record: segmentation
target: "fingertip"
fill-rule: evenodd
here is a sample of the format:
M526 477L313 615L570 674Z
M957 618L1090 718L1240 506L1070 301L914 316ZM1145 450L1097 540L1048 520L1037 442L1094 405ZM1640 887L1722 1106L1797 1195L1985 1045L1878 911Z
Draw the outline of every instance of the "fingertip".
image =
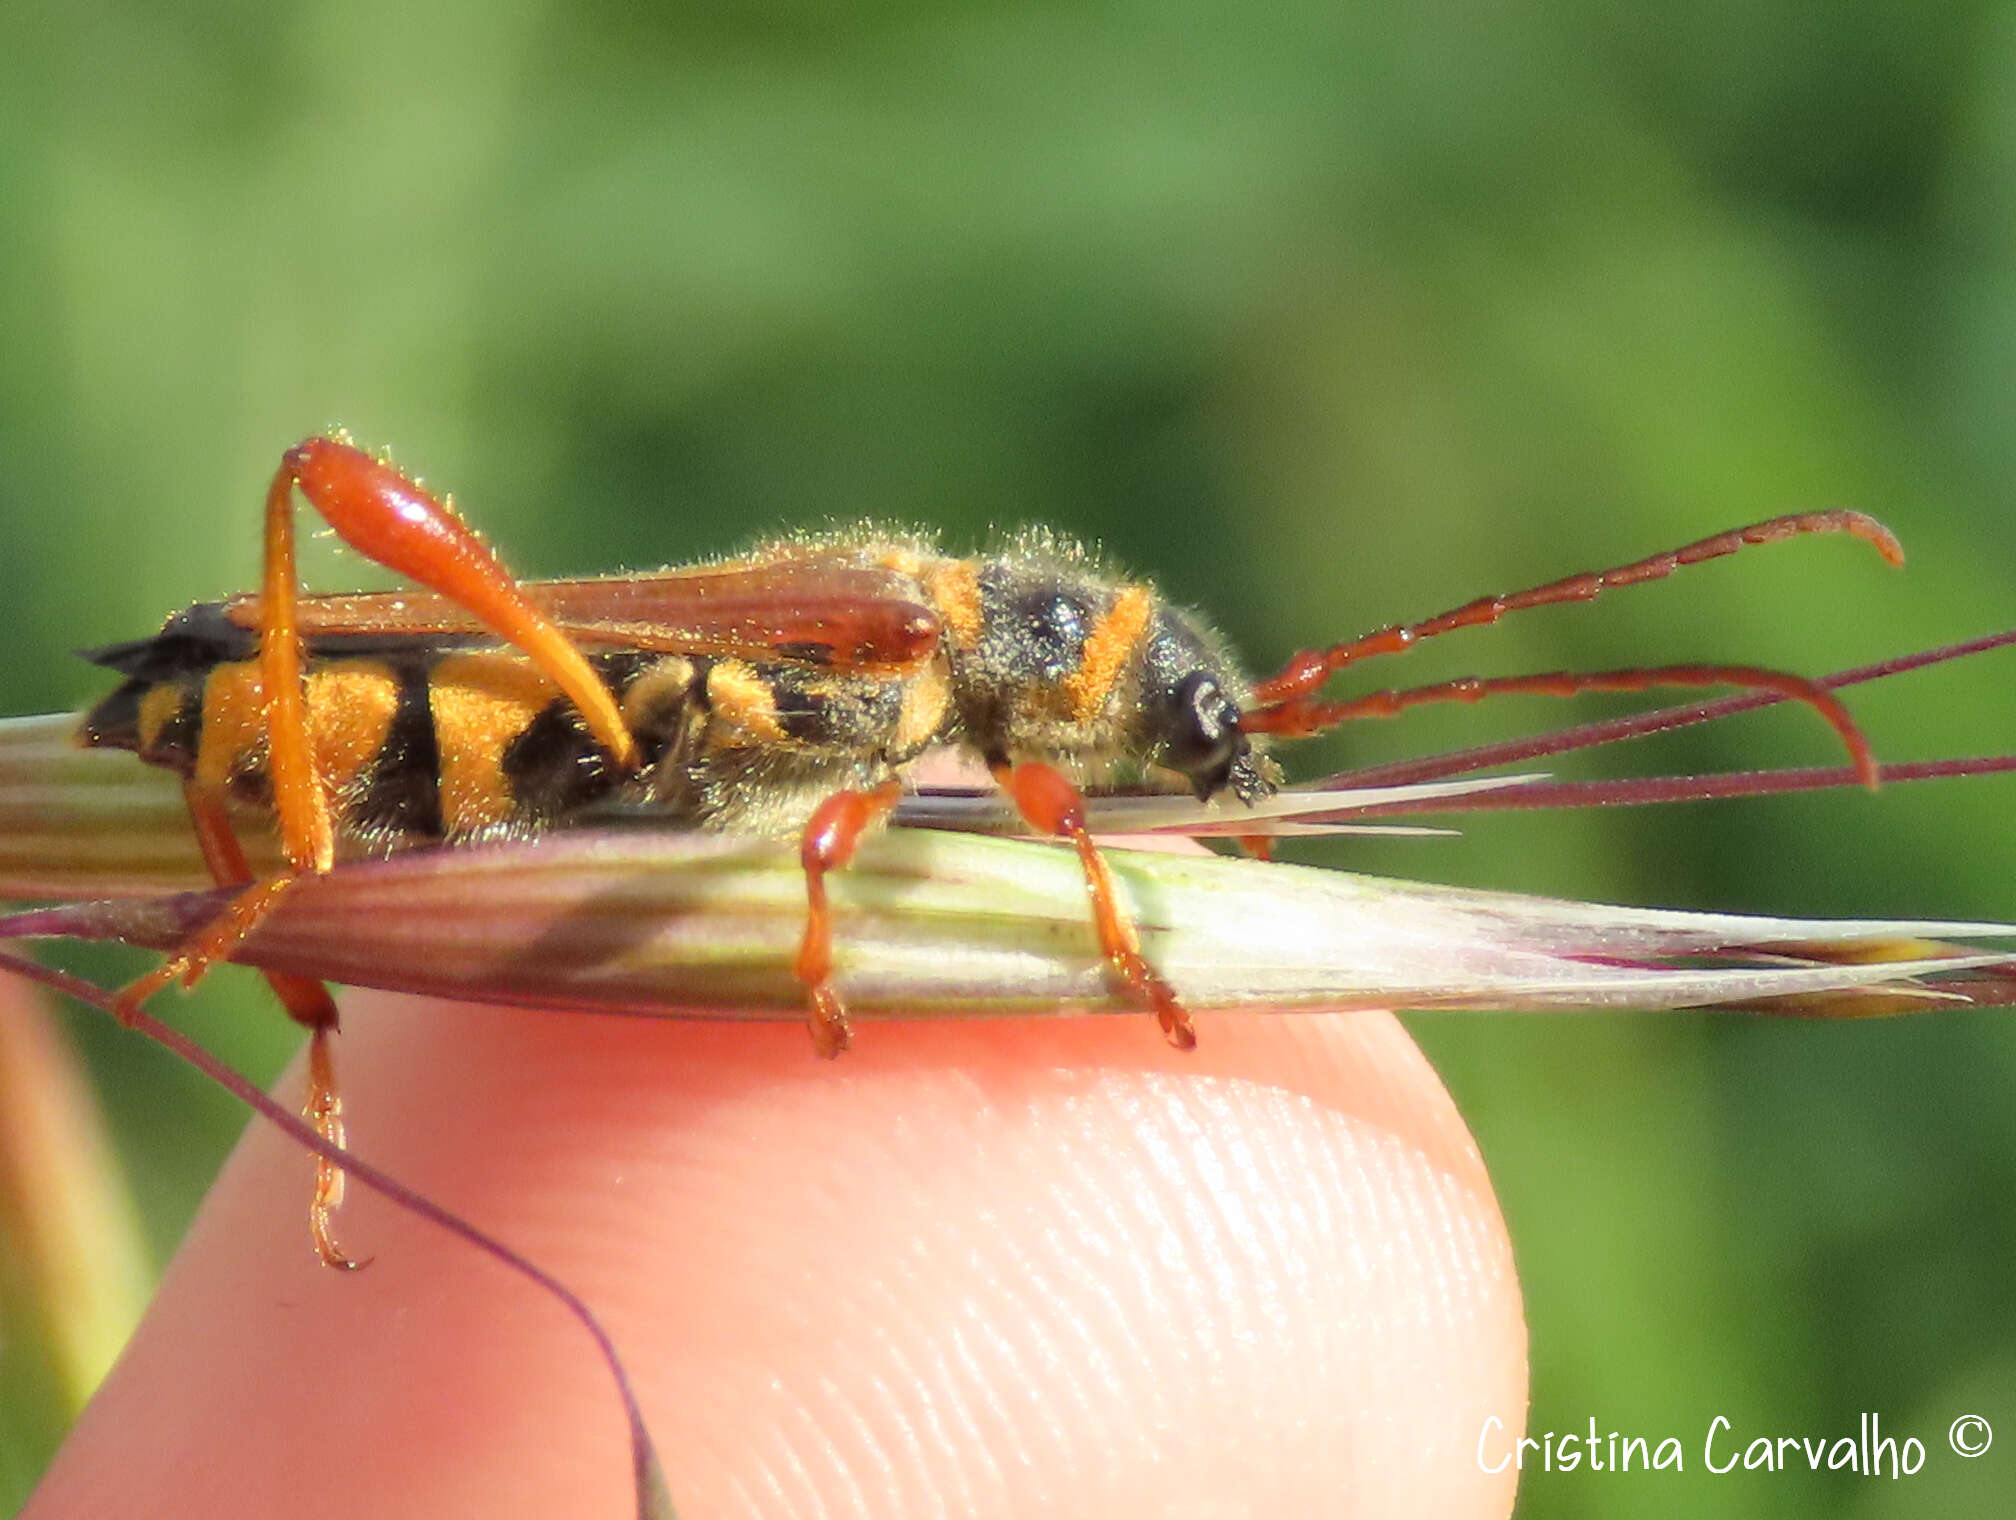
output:
M802 1027L592 1019L363 997L347 1004L343 1064L358 1149L525 1252L596 1305L635 1376L679 1506L691 1514L1136 1513L1223 1494L1258 1512L1507 1514L1511 1486L1473 1456L1485 1419L1524 1428L1524 1336L1508 1246L1480 1159L1448 1097L1397 1023L1383 1015L1201 1018L1197 1052L1170 1051L1145 1017L860 1027L854 1051L834 1064L811 1059ZM347 1279L315 1266L302 1223L309 1163L255 1135L204 1212L151 1324L105 1399L129 1449L104 1483L166 1484L221 1515L285 1500L297 1512L434 1512L624 1514L629 1492L617 1406L584 1336L521 1280L353 1191L344 1240L379 1263ZM231 1477L206 1489L189 1472L198 1449Z

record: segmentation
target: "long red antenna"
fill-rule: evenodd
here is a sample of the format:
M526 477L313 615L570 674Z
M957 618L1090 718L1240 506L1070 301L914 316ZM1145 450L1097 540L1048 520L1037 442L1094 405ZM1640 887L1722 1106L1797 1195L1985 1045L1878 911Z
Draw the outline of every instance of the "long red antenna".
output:
M1279 673L1255 686L1252 706L1263 711L1313 693L1335 672L1364 657L1404 652L1420 640L1464 628L1494 624L1511 612L1547 605L1593 600L1607 590L1663 579L1684 567L1735 553L1741 549L1803 535L1843 532L1872 544L1892 566L1902 566L1905 555L1895 535L1876 519L1858 511L1835 510L1787 515L1729 531L1616 568L1579 573L1527 590L1479 598L1435 617L1415 623L1389 626L1346 643L1295 653ZM1704 684L1752 684L1716 681Z
M1843 703L1824 686L1801 676L1758 666L1687 664L1593 672L1556 672L1493 678L1466 677L1415 688L1382 690L1343 700L1322 701L1310 696L1298 696L1241 714L1241 727L1249 732L1268 733L1290 739L1306 737L1358 718L1395 716L1409 708L1436 702L1478 702L1490 696L1512 694L1567 696L1587 691L1637 691L1663 687L1736 686L1806 703L1834 728L1846 747L1859 782L1874 791L1881 775L1867 740Z

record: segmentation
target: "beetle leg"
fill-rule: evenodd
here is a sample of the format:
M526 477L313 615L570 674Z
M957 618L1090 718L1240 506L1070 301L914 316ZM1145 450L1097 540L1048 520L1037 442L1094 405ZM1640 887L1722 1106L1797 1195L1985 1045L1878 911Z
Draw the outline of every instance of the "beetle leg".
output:
M287 450L269 486L265 508L258 660L267 744L267 765L285 867L255 883L215 792L189 788L189 808L206 862L219 885L245 885L215 920L160 967L121 991L121 1006L135 1009L172 980L192 986L216 961L228 959L300 877L333 869L336 839L329 794L315 760L303 685L304 646L299 629L294 493L296 487L345 541L375 561L454 600L531 660L573 702L583 722L620 768L635 770L639 749L609 688L566 634L531 604L510 574L449 508L399 472L339 438L313 437ZM307 979L270 974L267 979L290 1014L311 1030L307 1115L323 1137L340 1145L344 1128L329 1043L337 1018L325 988ZM343 1192L340 1169L320 1160L310 1220L318 1251L331 1265L355 1265L336 1247L328 1221Z
M299 876L330 871L334 862L334 833L327 794L315 766L302 681L303 650L297 620L298 595L292 489L307 467L330 458L372 460L347 445L320 438L289 449L269 488L266 506L262 588L263 613L259 637L260 699L264 702L268 773L285 864L280 872L255 882L217 797L209 788L185 787L192 820L207 866L222 885L246 884L214 920L155 971L122 989L120 1003L135 1009L172 981L191 987L219 960L228 959ZM292 1014L317 1029L325 1023L311 995L292 980L271 982Z
M345 542L376 562L451 599L530 659L572 702L588 730L624 771L635 771L640 760L637 745L608 686L569 637L529 601L515 579L451 509L404 475L340 438L317 436L288 449L271 483L266 502L259 659L269 707L269 770L289 861L299 870L327 871L333 862L333 838L326 797L314 774L301 688L302 643L299 631L293 495L295 486Z
M238 943L263 918L294 877L282 874L256 884L219 794L192 781L184 784L185 801L206 866L217 885L246 887L196 941L120 992L120 1006L136 1008L155 992L177 979L191 986L215 960L228 958ZM338 1029L338 1010L322 982L282 972L264 971L263 975L290 1017L310 1031L308 1088L302 1111L321 1137L340 1147L346 1142L342 1103L334 1071L331 1038ZM361 1265L339 1248L330 1222L344 1195L344 1172L326 1158L318 1157L309 1213L310 1231L318 1254L329 1266L351 1270Z
M1168 1043L1184 1051L1195 1047L1196 1037L1191 1018L1174 991L1141 953L1137 932L1118 903L1111 874L1086 825L1083 795L1065 775L1041 761L1011 764L1004 760L989 765L994 777L1025 820L1040 833L1066 839L1075 847L1081 861L1101 948L1111 969L1136 1000L1154 1012Z
M831 1058L847 1048L851 1038L845 1007L832 985L832 923L824 876L850 862L862 837L893 810L901 795L901 782L893 778L868 791L841 790L824 800L808 819L801 837L801 859L808 891L808 918L794 969L795 976L807 989L811 1031L817 1053Z

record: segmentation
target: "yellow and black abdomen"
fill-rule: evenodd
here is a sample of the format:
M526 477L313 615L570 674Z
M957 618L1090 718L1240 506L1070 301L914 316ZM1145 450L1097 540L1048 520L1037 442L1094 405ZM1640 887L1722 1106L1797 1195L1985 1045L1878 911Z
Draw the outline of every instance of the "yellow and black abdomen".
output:
M608 796L622 781L552 683L516 653L409 634L312 641L303 683L312 751L345 836L368 847L387 848L436 839L537 831ZM267 805L266 718L254 637L206 605L177 616L153 639L90 652L89 657L128 679L86 715L79 736L86 745L120 748L241 801ZM596 657L619 694L656 660L627 652ZM659 707L678 703L660 680Z
M536 833L611 801L703 826L778 832L795 827L834 789L875 785L945 733L950 702L943 662L897 676L826 670L814 664L624 650L595 650L588 657L618 700L643 762L635 774L620 773L552 682L519 653L480 640L424 634L344 634L310 639L303 690L311 749L341 833L354 847L380 851L435 840ZM81 743L122 749L244 803L268 806L267 721L254 634L231 621L213 603L177 615L153 638L91 651L87 657L127 678L82 720Z

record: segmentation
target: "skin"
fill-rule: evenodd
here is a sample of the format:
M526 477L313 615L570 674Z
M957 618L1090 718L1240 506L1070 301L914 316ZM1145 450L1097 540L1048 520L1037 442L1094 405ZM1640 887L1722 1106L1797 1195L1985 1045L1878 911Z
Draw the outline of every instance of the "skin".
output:
M1514 1475L1479 1472L1478 1433L1487 1415L1523 1430L1526 1341L1507 1239L1478 1154L1446 1091L1388 1015L1201 1017L1197 1052L1168 1051L1145 1016L954 1024L865 1024L842 1061L812 1060L802 1027L586 1018L358 994L346 999L341 1057L359 1149L548 1267L593 1303L624 1351L683 1515L1136 1514L1507 1515ZM252 1126L206 1204L145 1323L26 1512L36 1520L75 1515L627 1515L630 1500L622 1423L604 1374L580 1329L520 1278L361 1191L339 1217L344 1242L376 1262L347 1276L315 1262L302 1221L310 1163L263 1125Z

